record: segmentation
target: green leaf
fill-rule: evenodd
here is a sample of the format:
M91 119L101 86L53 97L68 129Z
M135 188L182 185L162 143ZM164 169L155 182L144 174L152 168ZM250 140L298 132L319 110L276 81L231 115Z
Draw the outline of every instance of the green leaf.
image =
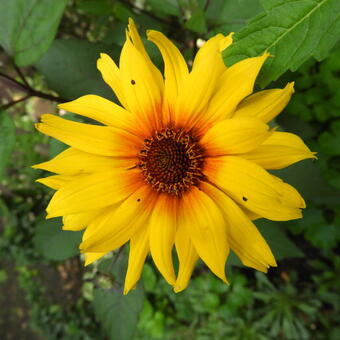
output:
M51 88L67 99L73 99L86 94L95 94L103 96L109 99L113 99L114 95L111 89L105 83L102 79L100 73L97 69L96 64L97 59L100 57L100 53L107 53L115 57L117 50L104 44L98 43L91 43L87 41L73 40L56 40L48 51L35 66L45 77L48 84Z
M113 8L112 4L107 0L86 0L81 2L77 5L78 9L82 11L91 15L96 15L98 16L103 15L107 15L111 13Z
M300 257L304 257L304 255L300 249L289 239L285 233L285 224L266 220L262 219L254 222L257 226L261 233L268 243L271 248L274 255L277 260L280 260L285 258Z
M105 279L109 278L110 282L101 281L101 287L94 290L93 301L96 318L102 325L102 326L110 340L126 340L133 339L134 334L137 326L139 315L143 307L144 297L144 291L142 285L139 284L136 289L130 291L127 295L123 295L123 290L125 274L127 269L128 255L124 248L113 255L113 259L108 259L101 262L98 267L98 272L104 274ZM108 286L112 288L107 289Z
M2 0L0 3L0 43L7 52L14 57L15 63L19 66L25 66L30 65L37 61L47 50L53 41L63 12L68 0L60 0L56 1L46 0L9 0L11 1Z
M238 31L243 28L247 21L259 13L263 10L258 0L242 0L232 1L218 0L214 0L209 3L206 13L206 17L209 25L215 27L213 31L215 33L222 33L226 34L230 32L234 32Z
M325 58L340 36L340 21L338 18L340 10L340 1L336 0L261 0L265 12L257 16L243 29L239 33L235 34L235 43L229 48L224 53L225 62L229 65L245 58L257 56L269 51L274 57L269 59L265 64L258 80L262 88L289 69L295 71L304 62L313 55L318 60Z
M164 0L160 2L159 0L147 0L147 4L151 7L152 11L158 13L166 15L180 16L180 14L179 5L177 0Z
M331 155L340 155L340 147L339 149L340 141L340 120L339 120L332 122L330 131L326 131L321 134L318 140L318 141L320 145L320 151L326 154Z
M93 302L94 306L94 310L96 317L101 324L109 338L113 340L129 340L134 338L134 335L138 321L139 315L143 306L144 295L142 289L139 288L132 291L127 295L123 295L122 290L117 288L105 289L98 288L94 290L94 298Z
M204 33L208 30L207 29L205 18L205 14L202 8L197 8L192 14L189 20L186 22L185 27L195 32L203 34Z
M129 340L134 338L134 334L137 326L140 312L142 311L144 299L144 292L141 286L131 291L127 295L123 295L123 287L125 274L127 266L127 254L123 252L115 255L113 259L101 262L98 268L100 273L104 273L106 277L110 277L113 282L113 286L109 289L97 288L94 291L94 297L93 301L96 318L102 325L109 339L116 340Z
M78 246L81 240L82 232L65 231L61 230L62 222L60 218L53 219L43 220L37 223L35 230L35 234L33 240L35 248L45 259L50 260L64 260L79 254Z
M339 205L339 199L340 191L330 186L324 179L321 174L321 171L318 162L314 162L310 160L305 160L292 165L284 169L273 172L274 174L293 186L300 192L305 199L316 204L322 204L330 207Z
M5 174L5 170L15 144L16 135L15 134L15 126L9 114L4 111L0 111L0 181Z

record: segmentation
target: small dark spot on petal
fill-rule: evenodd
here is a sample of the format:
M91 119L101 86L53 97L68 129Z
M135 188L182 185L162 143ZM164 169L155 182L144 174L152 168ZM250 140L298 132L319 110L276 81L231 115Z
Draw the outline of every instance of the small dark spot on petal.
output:
M131 80L131 84L134 85L136 84L135 80Z
M137 202L140 202L142 200L139 198L138 197Z
M243 198L242 196L243 201L248 201L248 198L243 196Z

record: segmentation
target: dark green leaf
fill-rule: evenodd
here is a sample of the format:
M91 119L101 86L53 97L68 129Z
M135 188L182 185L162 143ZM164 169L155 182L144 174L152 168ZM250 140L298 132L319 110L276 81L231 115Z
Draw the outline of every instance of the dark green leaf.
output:
M297 229L301 230L297 230L304 233L306 239L311 242L314 246L322 249L329 250L336 246L340 239L339 218L336 218L334 222L330 224L326 220L321 210L313 208L309 208L305 213L303 219L297 221ZM294 230L295 228L291 228Z
M321 149L322 152L329 155L340 155L340 120L339 120L332 123L330 131L327 131L321 134L318 141L320 145Z
M205 18L205 14L203 10L201 8L197 8L192 14L189 20L186 22L185 27L188 28L188 29L201 34L206 32L207 30Z
M14 57L15 63L19 66L24 66L32 64L38 60L47 50L53 41L63 12L67 1L63 0L54 1L48 0L9 0L11 1L2 0L0 3L0 43L9 54Z
M36 226L34 238L34 245L36 249L45 259L50 260L64 260L68 258L72 257L79 253L78 246L81 240L82 232L65 231L61 230L62 222L60 218L52 219L44 220L40 221Z
M113 99L114 95L111 89L105 83L102 79L100 73L97 69L96 62L101 53L107 53L114 57L116 51L104 44L96 43L96 44L85 41L71 40L56 40L48 51L36 65L37 69L44 75L50 87L61 95L67 99L73 99L86 94L94 94L101 95L109 99Z
M127 295L123 295L123 289L128 257L124 249L120 249L112 259L105 260L100 263L98 268L99 272L110 278L113 285L111 289L98 288L94 290L94 299L93 301L96 318L102 325L108 337L113 340L127 340L132 339L136 329L139 315L143 307L144 295L143 287L139 284L137 289L130 291Z
M93 15L107 15L111 13L113 8L112 5L108 0L87 0L80 2L77 6L77 8L86 13Z
M113 281L113 286L111 289L97 288L94 291L94 299L93 301L95 314L97 319L102 325L108 337L113 340L126 340L133 339L140 313L143 307L144 296L144 292L141 286L131 291L127 295L123 295L123 291L124 279L127 267L127 254L123 252L119 252L113 259L104 261L99 265L99 271L111 277Z
M13 149L15 144L15 127L13 122L10 116L4 111L0 111L0 180L4 176L6 167L11 155Z
M299 257L303 257L304 255L298 247L286 236L285 231L284 223L281 223L262 219L254 222L258 228L263 236L267 241L272 250L274 255L277 260L280 260L286 258Z
M265 50L269 51L274 57L269 59L266 63L259 78L259 83L263 87L289 69L294 71L304 62L313 55L318 60L325 58L340 36L340 21L338 17L340 10L340 1L336 0L262 0L263 7L265 8L265 12L257 16L243 29L235 35L235 42L231 47L226 50L224 55L226 63L229 65L247 57L262 55Z
M166 15L170 15L179 16L180 14L178 1L176 0L164 0L160 2L159 0L147 0L147 4L150 5L151 9L156 12Z
M205 15L211 27L215 27L214 30L215 33L222 33L226 34L230 32L234 32L238 31L243 28L247 21L259 13L263 10L258 0L236 0L231 1L219 0L210 1L210 2Z
M294 186L302 195L306 199L316 204L325 204L329 206L339 205L339 200L340 190L333 188L329 185L327 183L321 175L320 168L317 163L310 160L306 160L292 165L287 168L273 172L276 175L288 183Z
M138 322L139 314L142 310L144 297L143 291L139 288L132 291L127 295L123 295L122 290L113 288L109 290L98 288L94 290L94 299L93 301L95 314L97 319L102 325L110 340L128 340L133 339L136 328Z

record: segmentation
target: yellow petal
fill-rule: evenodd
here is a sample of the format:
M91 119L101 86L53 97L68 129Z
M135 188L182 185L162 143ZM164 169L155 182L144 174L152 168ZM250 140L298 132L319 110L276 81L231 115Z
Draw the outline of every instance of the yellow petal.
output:
M85 266L87 266L91 264L99 259L105 255L107 254L105 253L85 253Z
M208 59L211 54L217 51L221 52L225 49L232 44L232 33L227 36L222 35L224 34L219 33L213 37L208 40L199 50L197 54L194 59L193 68L197 67L200 63L205 64L206 59ZM227 67L224 63L223 58L221 53L217 55L215 61L217 64L218 69L218 73L220 74L225 71Z
M174 291L177 293L184 290L188 286L191 275L198 258L198 255L195 249L193 244L190 239L189 235L187 235L184 228L180 226L178 226L175 239L175 244L179 262L179 269L177 279L174 286Z
M125 200L120 205L116 210L109 212L97 220L99 221L93 221L85 231L92 234L88 239L84 240L80 246L80 249L84 252L107 252L116 249L125 243L143 226L147 224L153 207L155 198L150 189L149 186L143 186Z
M152 257L158 269L169 284L173 285L176 280L172 258L172 249L175 241L176 223L176 213L175 200L172 198L165 195L160 195L157 200L156 204L152 213L149 226L150 230L150 248Z
M116 95L121 104L127 109L126 99L124 95L124 91L121 84L121 75L116 63L112 60L110 56L104 53L100 53L100 57L97 61L97 67L101 74L104 80L111 88Z
M95 209L97 210L86 211L86 212L68 215L63 216L63 230L67 230L78 231L83 229L86 228L89 223L97 216L102 213L103 213L103 209Z
M208 177L209 181L215 184L224 191L239 204L261 216L271 220L282 221L294 219L303 217L298 206L286 205L286 199L283 200L283 191L281 186L277 184L270 174L261 167L254 163L242 158L234 156L225 156L227 157L208 158L205 167L205 172Z
M41 132L57 139L79 150L100 155L107 156L135 157L139 152L141 144L141 139L120 129L114 128L80 123L71 121L49 114L45 114L41 116L41 123L38 123L34 126Z
M179 217L178 225L183 228L190 238L199 256L207 265L213 273L227 283L225 273L225 265L227 257L229 253L229 247L227 241L227 232L222 213L215 203L203 192L194 187L190 192L183 195Z
M130 112L134 113L144 129L151 132L154 129L159 129L161 125L160 116L162 105L162 97L163 89L154 78L153 71L144 57L132 43L128 37L122 49L120 60L120 70L125 97L128 99L127 107Z
M276 261L268 245L256 227L243 212L239 206L223 192L211 185L207 184L203 184L202 189L217 203L224 214L228 232L228 242L231 248L241 260L244 265L249 266L266 273L269 266L276 266Z
M159 88L163 88L163 78L161 73L157 68L152 62L145 48L134 21L131 17L129 20L127 32L128 37L130 38L133 44L136 48L143 56L148 64L150 70L151 70L154 81L158 84Z
M256 78L262 66L270 54L266 53L259 57L248 58L233 65L226 70L219 79L219 85L209 104L206 115L211 121L218 120L230 117L241 100L252 93Z
M70 147L65 150L49 161L34 165L32 168L45 170L65 175L76 175L103 171L107 171L113 169L127 169L132 167L136 164L134 159L116 159L112 157L108 157L87 153Z
M281 169L304 159L312 158L316 159L315 153L311 152L307 146L304 143L301 138L294 134L285 132L274 132L271 136L255 149L241 156L256 163L266 169Z
M149 30L147 34L148 39L154 43L159 49L162 55L164 62L164 69L165 81L164 90L163 109L164 123L167 124L172 120L171 116L174 104L181 89L184 80L188 74L188 68L185 60L182 55L178 49L166 36L161 33L157 31Z
M272 176L275 182L275 185L278 186L281 194L281 200L285 205L295 207L301 208L305 208L306 206L304 199L302 197L296 189L292 186L287 183L286 183L281 179L280 178L273 175Z
M93 119L106 125L122 129L134 134L136 131L134 118L132 114L118 105L106 99L99 96L93 95L85 95L73 101L67 103L59 104L58 107L67 111L71 112Z
M215 90L217 80L220 76L221 73L225 68L219 45L220 42L223 37L222 35L218 35L208 40L198 52L195 58L192 70L189 75L185 78L182 88L178 96L175 109L175 120L178 124L192 128L198 124L205 116L205 110Z
M55 175L47 177L38 179L35 181L38 182L46 186L55 190L59 190L59 189L67 184L72 178L71 176Z
M288 103L291 97L294 92L294 82L288 83L284 89L273 89L261 91L249 96L242 101L238 106L234 114L235 117L256 117L264 121L264 122L268 122L276 117L285 107Z
M268 131L268 125L257 119L251 118L234 118L230 119L226 119L216 124L210 129L206 133L203 137L200 142L208 156L212 156L242 153L252 150L258 146L266 139L270 136L271 132Z
M122 200L135 191L142 183L139 178L139 173L133 170L124 171L113 170L109 171L79 176L62 187L55 193L46 209L50 217L62 216L63 215L78 213L101 208L109 206Z
M85 264L83 265L87 266L94 262L102 257L108 253L104 252L96 252L90 253L92 252L88 252L84 254L85 256ZM83 241L89 238L92 234L87 231L86 233L86 230L84 234L83 232L83 238L82 236ZM104 214L106 213L102 211L101 213L105 213Z
M241 207L240 207L245 215L251 220L256 220L262 217L262 216L259 215L247 209L243 206Z
M131 237L130 244L129 259L128 263L128 267L125 279L124 294L127 294L130 290L134 288L141 275L144 263L147 256L149 252L149 235L148 228L142 227Z

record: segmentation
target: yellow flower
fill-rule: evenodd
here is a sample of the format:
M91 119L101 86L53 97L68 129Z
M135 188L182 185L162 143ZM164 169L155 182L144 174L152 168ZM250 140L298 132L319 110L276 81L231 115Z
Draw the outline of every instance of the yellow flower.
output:
M252 94L255 80L269 53L243 60L227 69L220 53L232 43L232 37L219 34L208 40L198 52L190 72L179 50L160 32L148 31L147 36L159 49L164 61L164 78L149 58L134 23L130 20L118 67L108 55L102 54L97 64L105 82L112 88L122 106L95 95L87 95L58 107L62 109L96 120L104 125L83 124L46 114L36 126L38 130L71 146L50 161L34 166L57 174L37 181L57 190L47 208L48 218L62 216L65 230L85 230L80 248L86 255L86 265L129 242L130 250L124 293L136 286L146 258L150 252L156 267L177 293L186 288L197 260L201 258L214 274L226 282L225 263L231 248L245 265L264 272L276 263L269 247L251 220L261 217L276 221L282 221L300 218L304 200L293 187L266 171L283 168L303 159L315 157L299 137L288 132L277 132L266 124L279 114L288 102L293 92L293 82L284 88L267 90ZM173 250L175 246L180 268L176 274L173 267Z

